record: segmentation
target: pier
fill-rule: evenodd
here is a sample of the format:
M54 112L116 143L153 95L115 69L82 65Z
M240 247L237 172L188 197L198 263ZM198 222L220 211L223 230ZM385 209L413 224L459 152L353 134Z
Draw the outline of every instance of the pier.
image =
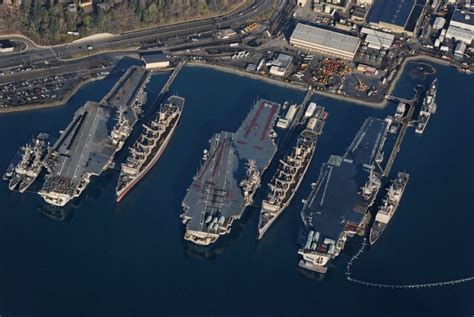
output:
M391 95L386 95L385 98L386 100L398 102L402 102L406 104L411 104L417 99L410 100L406 99Z
M147 114L147 116L152 114L155 113L163 98L167 92L168 92L178 75L185 64L185 61L181 61L175 68L163 87L162 88L157 96L153 102L149 111Z
M296 124L302 124L301 118L303 115L309 102L310 102L313 95L313 91L312 88L309 88L306 94L296 115L295 114L294 122L296 122Z
M396 97L391 96L387 96L392 100L402 102L408 105L409 109L407 114L401 121L401 127L395 143L388 160L383 171L383 176L388 176L395 161L397 155L400 150L401 143L402 143L405 136L407 130L411 122L415 107L415 104L418 100L418 96L413 100L410 101Z
M277 151L281 152L282 150L287 148L287 144L290 140L296 127L299 125L305 123L301 119L305 112L307 106L313 95L313 92L311 88L309 88L302 102L298 107L298 109L286 133L278 145L279 150Z

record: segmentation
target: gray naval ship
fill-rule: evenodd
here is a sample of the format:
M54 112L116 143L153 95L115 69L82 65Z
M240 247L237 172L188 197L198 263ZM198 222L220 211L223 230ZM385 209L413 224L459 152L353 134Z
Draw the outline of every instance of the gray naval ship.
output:
M49 149L49 144L46 142L49 136L44 133L40 133L32 142L21 147L17 153L4 174L3 179L9 182L9 189L12 190L18 189L19 193L24 193L38 177L43 167L43 160Z
M260 185L262 175L268 167L277 150L275 139L276 135L273 128L280 109L279 104L265 100L258 100L236 133L226 132L216 133L210 141L210 149L204 152L203 165L195 176L182 203L184 212L181 216L186 227L185 239L199 245L208 245L215 242L219 236L224 235L230 232L233 221L240 218L246 207L253 203L253 195Z
M391 120L383 120L371 117L366 120L343 156L331 156L328 162L323 164L316 183L312 184L312 190L309 196L305 201L301 214L304 225L299 234L298 240L301 247L298 252L303 257L299 263L300 267L322 273L326 273L328 261L339 255L348 239L356 234L363 234L368 220L368 209L373 203L381 185L380 179L381 175L375 172L374 164L382 149Z
M291 202L301 183L309 167L316 149L317 139L322 133L328 114L323 106L316 106L314 113L310 116L306 127L299 135L296 142L296 146L292 150L285 158L281 160L277 170L268 185L268 190L266 198L262 202L258 227L258 239L261 239L269 228L279 216L288 206Z
M437 107L436 102L437 88L438 86L436 77L432 82L424 98L423 97L421 108L418 117L418 121L415 128L415 132L420 134L423 133L430 118L431 114L435 114Z
M89 101L83 106L77 110L72 121L62 133L44 160L44 165L48 171L42 188L39 193L47 203L56 206L64 206L72 199L79 196L90 182L92 176L97 176L110 167L116 152L120 150L128 137L141 112L141 107L146 101L145 86L149 78L149 72L139 66L128 69L111 90L100 102L93 102Z
M401 172L398 172L397 176L391 183L391 185L387 188L387 192L385 196L382 201L382 203L379 207L376 214L375 220L370 231L369 238L369 243L372 245L377 241L384 231L389 222L395 213L397 209L409 179L409 174Z

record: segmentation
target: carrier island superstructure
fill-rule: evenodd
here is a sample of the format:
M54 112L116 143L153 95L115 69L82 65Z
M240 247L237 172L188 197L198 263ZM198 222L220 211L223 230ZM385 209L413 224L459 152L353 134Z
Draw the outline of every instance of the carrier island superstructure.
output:
M208 245L215 242L219 237L230 232L233 221L240 218L246 207L253 203L253 195L260 185L262 175L267 169L277 150L273 128L280 108L279 104L262 99L257 101L236 133L226 132L216 133L210 141L210 149L205 151L203 164L195 177L182 203L184 211L182 218L185 225L185 239L199 245Z
M358 233L363 233L368 220L368 209L373 203L381 185L381 175L375 171L375 162L380 159L380 155L390 123L388 119L384 120L372 117L368 117L360 129L346 152L343 156L331 156L328 162L323 164L316 182L312 186L312 190L309 196L305 201L301 214L304 226L300 232L298 239L301 246L298 252L303 258L299 263L300 267L322 273L326 272L328 262L339 255L344 246L347 239Z
M43 186L39 193L47 203L57 206L64 206L72 199L79 196L90 182L92 176L97 176L110 167L116 152L120 150L131 132L134 125L137 121L142 106L146 100L145 86L149 78L149 72L139 66L128 69L111 90L100 102L93 102L89 101L75 112L73 120L62 133L48 154L44 161L47 172Z
M299 135L293 148L290 153L281 160L277 170L268 185L268 190L266 198L262 202L258 227L258 238L261 239L268 229L291 202L303 179L309 167L315 152L318 136L322 134L323 128L328 115L323 106L315 106L314 113L309 118L305 129Z

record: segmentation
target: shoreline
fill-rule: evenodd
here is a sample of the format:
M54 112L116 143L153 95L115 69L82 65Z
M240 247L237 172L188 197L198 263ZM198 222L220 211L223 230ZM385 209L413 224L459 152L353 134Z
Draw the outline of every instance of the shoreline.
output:
M244 77L261 81L280 86L287 88L303 91L307 91L308 87L301 84L284 82L280 80L269 77L265 77L254 73L250 73L242 70L231 67L228 67L221 65L198 62L192 61L194 62L187 62L184 66L195 67L200 67L213 69L219 71L228 73Z
M0 108L0 115L14 113L19 112L39 110L44 109L64 106L71 98L74 95L85 85L94 81L103 79L105 77L97 77L93 78L89 78L84 80L81 80L71 89L59 100L50 103L38 104L33 104L22 106L10 107Z
M244 77L262 81L287 88L303 91L308 91L308 86L301 84L284 82L280 80L273 78L269 77L265 77L257 74L247 72L239 69L213 64L198 62L188 62L185 66L196 67L204 67ZM330 98L363 106L382 109L386 106L387 102L385 99L379 102L372 102L360 100L354 98L313 89L314 95L319 95L325 97Z
M396 85L400 79L405 70L407 64L411 62L421 61L421 60L437 64L444 66L451 66L449 62L441 60L438 59L430 56L424 55L415 55L417 56L412 56L405 58L398 72L387 91L386 95L390 95L393 91L394 90Z
M212 64L194 61L186 63L187 66L194 67L204 67L244 77L262 81L287 88L299 90L307 92L308 86L301 84L284 82L275 78L262 76L254 73L250 73L243 70L231 67L227 67L222 65ZM393 81L390 84L385 95L386 96L392 93L396 87L408 63L419 61L424 61L444 66L451 67L450 62L442 60L426 55L417 55L405 58ZM313 93L327 98L330 98L362 106L380 109L386 108L388 101L385 97L382 101L375 102L360 100L355 97L351 97L313 89Z
M232 67L195 61L185 63L188 67L202 67L260 81L286 88L298 90L303 92L308 90L309 86L303 84L286 82L272 77L267 77L254 73L250 73L243 70ZM50 103L40 104L34 104L23 106L0 108L0 115L4 114L57 107L64 106L74 94L78 92L80 88L89 83L98 80L103 79L103 77L97 77L95 78L90 78L81 81L76 85L61 99ZM379 109L383 109L387 106L388 102L385 98L381 101L375 102L360 100L355 97L350 97L313 89L313 94L361 106ZM451 63L426 55L417 55L408 57L403 62L394 79L390 84L385 95L386 96L392 93L405 70L407 64L411 62L424 61L450 67ZM152 70L154 74L168 72L173 69L168 69Z

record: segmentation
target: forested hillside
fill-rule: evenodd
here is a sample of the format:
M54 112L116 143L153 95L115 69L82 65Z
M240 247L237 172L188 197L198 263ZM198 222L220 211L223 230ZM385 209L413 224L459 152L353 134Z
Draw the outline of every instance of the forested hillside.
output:
M114 33L162 24L205 17L226 12L242 4L245 0L98 0L102 2L89 2L85 0L66 1L60 0L22 0L20 5L0 5L0 32L4 33L13 32L21 32L42 43L51 44L74 39L78 36L68 35L67 32L78 32L81 37L97 33L106 32Z

